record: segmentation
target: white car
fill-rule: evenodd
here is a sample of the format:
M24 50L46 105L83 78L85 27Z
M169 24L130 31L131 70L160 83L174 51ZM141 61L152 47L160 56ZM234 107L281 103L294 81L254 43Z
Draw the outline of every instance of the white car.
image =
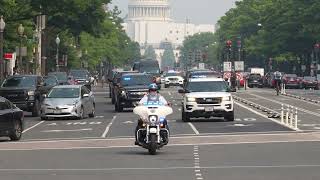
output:
M197 118L202 117L206 118L215 117L224 117L228 121L234 121L234 104L232 96L230 92L231 91L227 83L221 78L201 78L197 79L189 79L185 86L185 89L180 89L178 92L184 94L182 113L182 120L186 122L190 120L190 118Z
M167 88L171 86L180 86L182 87L184 83L184 78L178 73L174 72L172 73L167 73L165 76L165 80L164 84L165 88Z

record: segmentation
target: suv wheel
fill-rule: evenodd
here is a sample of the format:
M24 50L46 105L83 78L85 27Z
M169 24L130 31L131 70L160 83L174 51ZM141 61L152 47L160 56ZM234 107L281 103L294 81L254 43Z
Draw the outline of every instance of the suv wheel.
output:
M34 117L38 117L40 114L40 104L39 100L36 100L33 107L32 112L32 116Z
M225 120L230 121L234 121L234 111L230 112L227 112L224 116Z
M188 113L186 113L183 109L182 111L182 121L185 122L191 121L190 120L190 115L189 117Z
M11 140L12 141L17 141L21 139L22 135L22 125L21 121L16 120L15 122L14 120L14 128L9 136L9 137Z
M166 84L165 83L164 87L167 88L170 86Z

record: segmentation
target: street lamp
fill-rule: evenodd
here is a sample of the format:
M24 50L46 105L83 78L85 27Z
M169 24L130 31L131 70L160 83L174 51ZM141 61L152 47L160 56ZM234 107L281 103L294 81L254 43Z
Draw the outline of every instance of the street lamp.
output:
M60 39L58 35L57 36L55 41L57 46L56 55L56 71L59 72L59 49Z
M24 32L24 28L22 24L20 24L17 30L18 32L18 34L20 38L19 53L19 60L17 66L20 71L22 68L22 40Z
M3 52L3 33L5 28L5 24L6 25L4 21L3 16L1 16L0 19L0 74L1 72L0 77L1 82L3 79L4 71L4 67Z

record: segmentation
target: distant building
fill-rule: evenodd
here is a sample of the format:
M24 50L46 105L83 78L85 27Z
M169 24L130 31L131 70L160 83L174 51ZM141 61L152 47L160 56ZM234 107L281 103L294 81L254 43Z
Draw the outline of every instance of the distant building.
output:
M123 25L125 30L130 38L134 41L139 43L143 54L144 50L148 45L152 45L156 52L158 61L161 63L161 57L164 50L159 45L164 42L168 42L172 43L174 50L175 55L177 60L180 54L179 53L178 47L182 45L185 37L198 33L203 32L214 32L214 25L206 24L195 25L190 23L190 20L188 20L184 23L178 23L174 22L170 15L171 11L170 6L168 0L129 0L128 13L127 17Z

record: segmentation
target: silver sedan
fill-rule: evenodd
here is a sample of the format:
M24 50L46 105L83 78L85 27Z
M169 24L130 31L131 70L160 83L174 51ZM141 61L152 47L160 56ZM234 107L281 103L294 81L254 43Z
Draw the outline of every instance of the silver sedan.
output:
M92 92L83 85L63 85L61 86L56 86L53 88L51 90L43 101L41 109L41 120L45 120L49 118L63 118L72 117L76 118L81 119L87 116L91 117L95 117L95 100Z

